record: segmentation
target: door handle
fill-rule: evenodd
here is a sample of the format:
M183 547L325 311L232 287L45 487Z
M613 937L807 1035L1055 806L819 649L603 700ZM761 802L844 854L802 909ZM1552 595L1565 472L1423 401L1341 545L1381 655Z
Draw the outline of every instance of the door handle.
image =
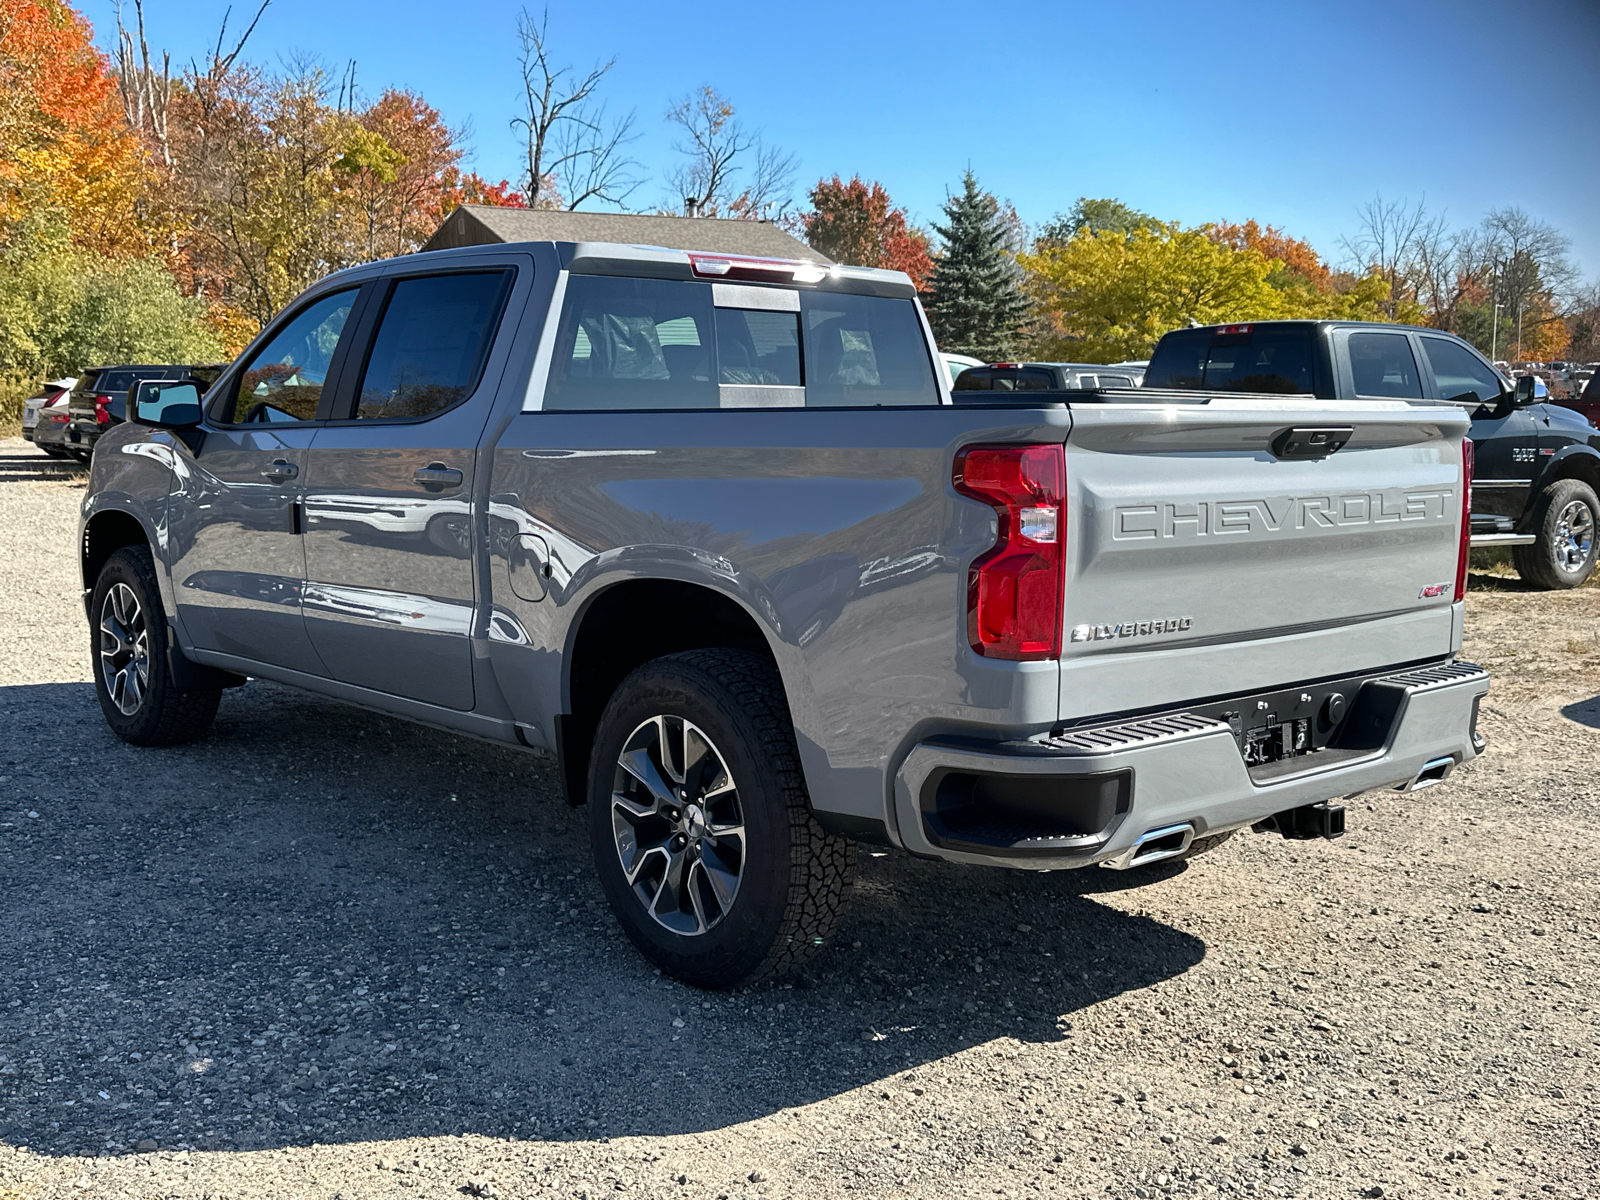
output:
M464 477L462 471L446 466L440 462L435 462L415 470L413 477L415 482L431 489L458 486L462 483Z
M260 472L262 477L273 481L283 481L296 478L298 474L298 468L295 464L283 459L273 461L268 468Z

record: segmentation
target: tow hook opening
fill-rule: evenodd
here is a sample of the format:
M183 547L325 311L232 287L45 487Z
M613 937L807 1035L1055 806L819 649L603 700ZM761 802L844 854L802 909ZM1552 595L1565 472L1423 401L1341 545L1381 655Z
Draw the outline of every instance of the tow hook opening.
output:
M1341 805L1324 802L1280 812L1254 825L1254 831L1265 833L1276 832L1291 840L1335 839L1344 835L1346 809Z

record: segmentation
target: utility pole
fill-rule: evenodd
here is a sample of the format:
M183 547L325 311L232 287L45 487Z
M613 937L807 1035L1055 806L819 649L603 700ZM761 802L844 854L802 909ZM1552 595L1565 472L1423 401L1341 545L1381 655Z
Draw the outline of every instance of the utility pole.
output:
M1499 303L1493 303L1493 311L1491 361L1497 360L1497 346L1498 314L1503 305Z

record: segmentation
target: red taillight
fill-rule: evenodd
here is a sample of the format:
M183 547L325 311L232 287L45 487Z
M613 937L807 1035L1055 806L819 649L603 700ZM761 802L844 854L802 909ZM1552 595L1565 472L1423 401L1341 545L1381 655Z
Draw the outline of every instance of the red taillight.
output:
M94 397L95 413L95 420L97 424L102 425L108 424L110 420L110 415L107 408L111 402L111 397L106 395L98 395Z
M956 458L953 484L958 492L989 504L998 514L997 544L974 561L968 575L968 643L982 656L1012 660L1053 659L1061 653L1064 581L1064 541L1066 528L1064 448L1058 444L965 447Z
M1471 439L1464 439L1462 445L1462 496L1460 537L1454 595L1454 601L1462 601L1465 595L1470 555L1471 523L1472 504L1471 499L1472 478L1474 467L1474 447Z
M1245 334L1250 334L1253 329L1253 324L1235 324L1225 325L1218 328L1217 333L1222 335Z
M48 418L55 423L66 423L71 419L68 413L51 413Z

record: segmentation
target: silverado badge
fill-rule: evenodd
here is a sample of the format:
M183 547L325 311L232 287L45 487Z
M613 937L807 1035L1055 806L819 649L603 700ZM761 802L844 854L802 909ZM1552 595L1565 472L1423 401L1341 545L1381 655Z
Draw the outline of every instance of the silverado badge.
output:
M1134 621L1111 624L1079 624L1071 630L1070 641L1075 643L1093 641L1168 634L1190 630L1193 618L1187 617L1140 621Z

